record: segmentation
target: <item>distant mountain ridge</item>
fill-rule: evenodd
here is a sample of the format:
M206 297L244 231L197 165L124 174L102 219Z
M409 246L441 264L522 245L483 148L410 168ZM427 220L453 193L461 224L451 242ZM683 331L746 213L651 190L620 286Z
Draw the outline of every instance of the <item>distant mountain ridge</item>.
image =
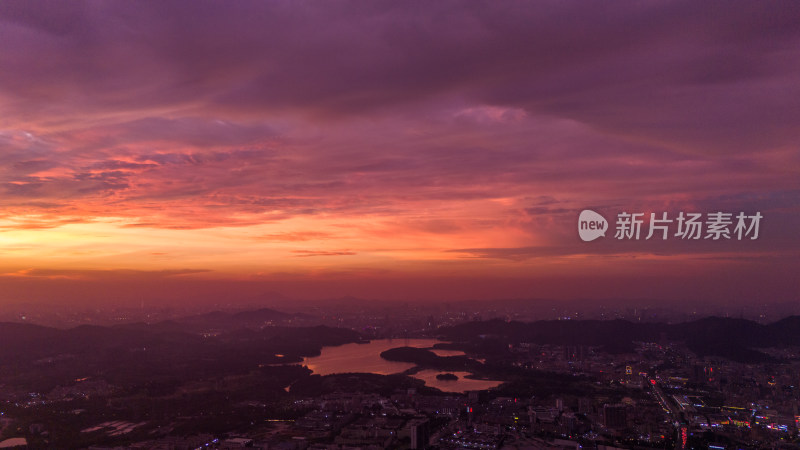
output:
M278 326L296 322L297 325L315 325L319 322L314 320L314 316L300 313L288 313L268 308L258 308L260 309L235 312L228 312L217 310L195 315L186 316L148 324L139 322L118 325L114 327L157 330L164 331L180 331L197 333L213 330L232 330L240 328L248 328L259 329L265 326Z
M663 339L685 342L689 349L701 356L719 356L742 362L772 362L772 357L755 349L763 348L800 345L800 316L791 316L767 325L743 319L711 317L678 324L652 323L639 323L622 320L560 320L529 322L494 320L460 324L440 331L441 336L446 340L463 341L473 340L481 336L492 336L505 341L528 342L532 343L599 346L611 352L618 353L633 351L635 341L658 342Z
M773 358L758 350L769 347L800 346L800 316L791 316L767 325L743 319L711 317L677 324L632 322L623 320L557 320L529 322L494 320L465 323L438 330L439 336L446 340L457 342L487 343L492 340L508 343L529 343L597 346L613 353L632 352L637 341L656 342L663 340L685 342L688 348L700 356L718 356L741 362L774 362ZM295 326L295 318L300 325L307 316L263 308L258 310L229 313L219 311L151 324L138 323L113 326L84 325L65 330L37 325L6 322L0 323L0 359L16 358L35 359L62 353L81 353L88 349L130 348L137 346L160 348L194 346L203 342L204 336L219 335L218 343L242 338L251 341L267 340L285 347L293 341L299 343L313 336L314 347L360 341L358 334L348 329L313 326ZM284 325L292 320L292 326ZM304 347L302 353L310 351Z
M117 386L144 386L150 383L171 383L176 380L206 379L263 370L271 365L283 366L302 363L304 357L319 355L323 347L364 341L358 332L349 329L320 326L305 327L271 326L260 328L237 327L215 332L194 332L198 325L175 322L113 326L84 325L65 330L35 325L3 322L0 327L0 380L7 385L40 392L50 390L59 385L70 384L79 379L98 378ZM286 366L285 370L277 368L271 372L306 373L308 369Z

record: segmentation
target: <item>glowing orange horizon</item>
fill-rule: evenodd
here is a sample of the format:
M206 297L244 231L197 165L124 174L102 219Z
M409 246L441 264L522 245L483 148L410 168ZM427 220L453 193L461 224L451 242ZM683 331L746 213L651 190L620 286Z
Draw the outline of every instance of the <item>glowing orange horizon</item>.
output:
M496 4L487 12L477 5L352 9L344 4L216 4L167 15L156 6L59 4L44 10L31 5L0 7L0 252L1 303L71 295L94 295L89 287L107 283L103 299L136 285L183 296L184 282L232 284L307 296L363 295L436 298L648 296L747 300L769 284L769 298L795 302L798 285L792 271L800 266L798 124L797 36L772 33L773 12L757 18L735 8L729 13L766 32L764 40L719 41L722 34L693 29L690 40L675 23L704 4L664 10L657 4L636 7L656 26L632 28L628 6L607 8L605 21L579 21L581 30L552 26L552 10ZM762 238L753 242L615 242L611 236L588 244L577 239L576 218L584 207L611 214L620 211L760 211L764 216ZM722 68L707 62L734 50L745 56ZM593 12L562 5L559 19ZM737 19L718 26L738 36Z

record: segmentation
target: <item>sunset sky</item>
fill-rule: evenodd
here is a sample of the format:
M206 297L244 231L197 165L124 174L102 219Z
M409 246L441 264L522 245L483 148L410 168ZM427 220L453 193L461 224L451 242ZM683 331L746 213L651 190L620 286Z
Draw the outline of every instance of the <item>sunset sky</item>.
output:
M770 303L800 301L800 2L443 2L247 1L0 2L0 303L25 301L78 302L251 300L269 292L302 299L354 296L377 299L626 298ZM762 213L757 240L615 240L612 231L594 243L579 240L576 219L583 208L598 211L613 223L618 212Z

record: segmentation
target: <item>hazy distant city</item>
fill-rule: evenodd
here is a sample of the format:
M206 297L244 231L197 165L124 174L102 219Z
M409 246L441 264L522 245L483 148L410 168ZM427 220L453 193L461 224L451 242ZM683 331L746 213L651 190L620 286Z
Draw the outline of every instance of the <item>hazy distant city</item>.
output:
M224 311L230 313L244 312L266 307L297 315L289 325L322 325L351 328L363 332L368 331L378 337L400 337L407 333L413 334L430 327L432 322L438 326L453 325L465 322L496 319L522 321L551 320L610 320L619 319L635 322L684 322L710 316L745 319L761 323L770 323L792 315L800 315L800 304L795 302L745 305L685 302L646 299L632 300L578 300L512 299L431 302L427 301L392 301L346 297L315 300L299 300L275 293L267 293L255 301L237 303L198 305L165 304L159 307L148 305L98 305L82 306L33 303L9 303L0 313L0 321L38 324L58 328L68 328L89 324L107 326L141 322L149 323L179 319L200 314Z

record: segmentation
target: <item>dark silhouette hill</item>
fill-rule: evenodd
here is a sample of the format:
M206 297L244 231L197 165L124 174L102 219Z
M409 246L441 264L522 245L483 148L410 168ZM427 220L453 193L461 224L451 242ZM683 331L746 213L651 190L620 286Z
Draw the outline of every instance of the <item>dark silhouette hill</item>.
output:
M597 346L612 353L621 353L633 351L636 342L658 342L664 339L684 342L689 349L701 356L718 356L741 362L750 362L754 363L772 361L771 357L756 349L762 348L800 345L800 317L792 316L774 323L766 325L743 319L709 317L690 322L676 324L654 323L637 323L621 320L604 321L584 320L539 321L530 323L496 320L466 323L439 330L443 339L471 343L491 339L509 343L524 342L548 344Z

